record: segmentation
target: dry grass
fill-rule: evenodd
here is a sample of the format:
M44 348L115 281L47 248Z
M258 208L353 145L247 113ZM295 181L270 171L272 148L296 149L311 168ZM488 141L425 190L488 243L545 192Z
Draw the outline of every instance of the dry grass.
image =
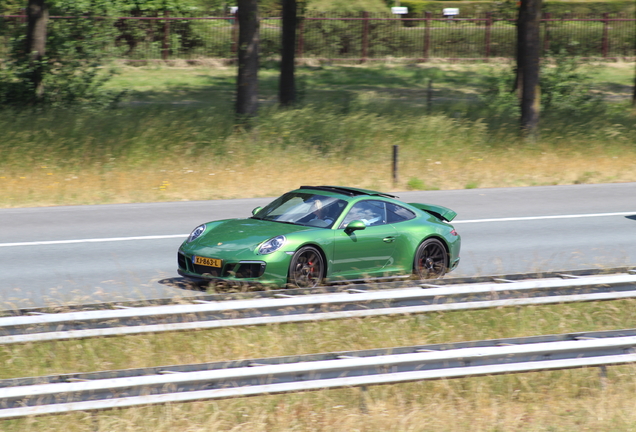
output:
M623 101L601 113L549 116L542 120L542 136L538 143L525 143L518 138L516 120L489 115L474 96L483 90L482 78L506 64L432 64L426 65L333 66L300 68L299 77L304 87L304 106L295 110L278 110L269 102L276 100L276 70L262 71L261 95L263 103L256 126L248 130L231 116L234 70L227 67L125 67L109 88L133 90L131 105L120 110L97 113L67 112L15 113L3 111L0 116L0 207L12 207L190 200L274 196L305 183L342 184L391 191L410 189L450 189L636 181L635 122ZM614 63L590 68L597 91L611 98L628 96L633 77L633 63ZM400 145L399 183L393 186L390 160L394 143ZM425 98L428 78L435 80L433 113L427 115Z
M549 375L553 382L547 382L545 374L528 374L523 376L474 378L457 381L443 381L371 388L366 393L356 388L291 395L264 396L241 400L199 402L105 412L93 416L86 413L67 415L57 419L65 423L64 429L69 432L92 431L192 431L239 431L254 432L285 431L354 431L377 432L435 431L452 432L460 431L481 432L506 431L636 431L636 404L632 396L635 388L633 367L615 368L606 390L600 389L597 370L568 371ZM11 422L6 431L56 431L61 429L59 423L45 417ZM581 394L570 394L568 380L589 380ZM497 396L492 395L492 387L503 388Z
M170 158L132 167L125 166L106 171L98 166L65 168L42 165L30 171L22 172L5 169L0 176L0 206L7 207L167 201L225 199L231 198L275 196L304 184L340 184L395 192L408 189L451 189L621 182L636 181L636 153L626 149L620 157L601 149L578 153L547 147L542 152L535 149L510 149L503 151L474 151L467 153L447 152L427 157L414 149L404 148L401 152L398 184L393 186L391 167L391 143L376 146L383 152L374 158L359 159L338 157L325 157L310 151L293 153L277 151L260 156L255 160L242 152L239 145L222 164L214 158L206 159Z
M607 379L601 380L598 368L435 381L370 387L365 391L357 388L215 401L207 401L102 412L92 415L84 413L0 422L0 428L7 431L147 431L181 430L190 431L351 431L623 431L636 430L635 402L631 396L636 389L636 365L608 367ZM0 349L4 377L161 365L396 346L632 327L636 316L634 299L608 302L557 305L374 318L150 335L5 346Z

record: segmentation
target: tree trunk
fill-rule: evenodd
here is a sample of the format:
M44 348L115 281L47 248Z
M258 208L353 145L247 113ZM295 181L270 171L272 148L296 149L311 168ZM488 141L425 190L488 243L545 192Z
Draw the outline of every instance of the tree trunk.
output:
M521 115L520 124L522 132L528 137L537 138L539 121L540 105L539 67L540 57L540 22L541 0L521 0L518 22L518 45L520 49L517 68L521 86Z
M526 20L521 20L521 9L519 9L519 13L517 21L517 32L516 55L516 63L515 70L516 74L515 81L513 85L512 91L517 93L517 95L521 100L522 92L523 73L524 65L524 38L522 35L526 35L527 24Z
M236 105L236 114L240 116L247 116L252 117L256 115L258 107L258 79L259 57L259 30L258 7L257 0L238 0L238 13L237 13L239 25L238 58L237 94Z
M47 23L49 15L48 10L48 6L45 0L29 0L27 7L28 26L27 24L26 50L32 64L31 80L34 92L34 100L36 101L42 97L43 91L43 65L41 64L46 52Z
M297 29L297 0L282 0L282 35L281 64L279 86L279 103L284 106L291 105L296 102L295 73L296 27Z

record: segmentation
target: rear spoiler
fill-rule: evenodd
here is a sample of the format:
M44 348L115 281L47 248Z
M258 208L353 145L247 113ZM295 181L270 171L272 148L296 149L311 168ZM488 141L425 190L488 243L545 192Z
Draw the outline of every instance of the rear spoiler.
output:
M430 204L414 203L409 203L409 205L424 211L431 214L441 220L449 222L453 220L457 215L457 213L450 209L442 206Z

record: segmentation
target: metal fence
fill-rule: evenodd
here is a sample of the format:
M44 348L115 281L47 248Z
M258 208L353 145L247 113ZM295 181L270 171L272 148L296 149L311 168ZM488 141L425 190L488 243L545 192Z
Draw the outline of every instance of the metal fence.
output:
M423 61L430 59L466 59L513 58L516 50L516 17L487 13L471 17L457 16L448 18L427 12L419 17L411 17L363 12L356 14L313 13L301 17L297 36L297 57L330 60L364 61L376 59L399 58ZM218 58L223 59L234 58L237 47L238 25L234 16L207 17L172 17L166 12L163 16L145 16L110 18L104 17L52 17L49 27L54 33L56 26L70 26L79 20L89 19L107 35L105 47L110 57L135 61ZM633 57L636 53L636 14L610 14L578 16L570 14L557 16L546 13L541 21L541 31L543 54L562 53L584 57L612 59ZM263 58L273 58L280 54L281 17L263 17L261 21L261 50ZM5 57L12 35L19 33L25 24L25 15L0 16L0 57Z

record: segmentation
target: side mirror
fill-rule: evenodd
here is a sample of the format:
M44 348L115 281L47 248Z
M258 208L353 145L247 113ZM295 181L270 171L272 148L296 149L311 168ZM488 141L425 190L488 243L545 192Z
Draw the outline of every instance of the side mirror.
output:
M366 226L364 222L360 220L353 220L355 221L351 221L347 226L346 225L345 232L350 233L357 230L362 230L366 229Z
M253 216L257 214L261 209L262 211L262 207L259 206L257 207L252 210L252 214Z

